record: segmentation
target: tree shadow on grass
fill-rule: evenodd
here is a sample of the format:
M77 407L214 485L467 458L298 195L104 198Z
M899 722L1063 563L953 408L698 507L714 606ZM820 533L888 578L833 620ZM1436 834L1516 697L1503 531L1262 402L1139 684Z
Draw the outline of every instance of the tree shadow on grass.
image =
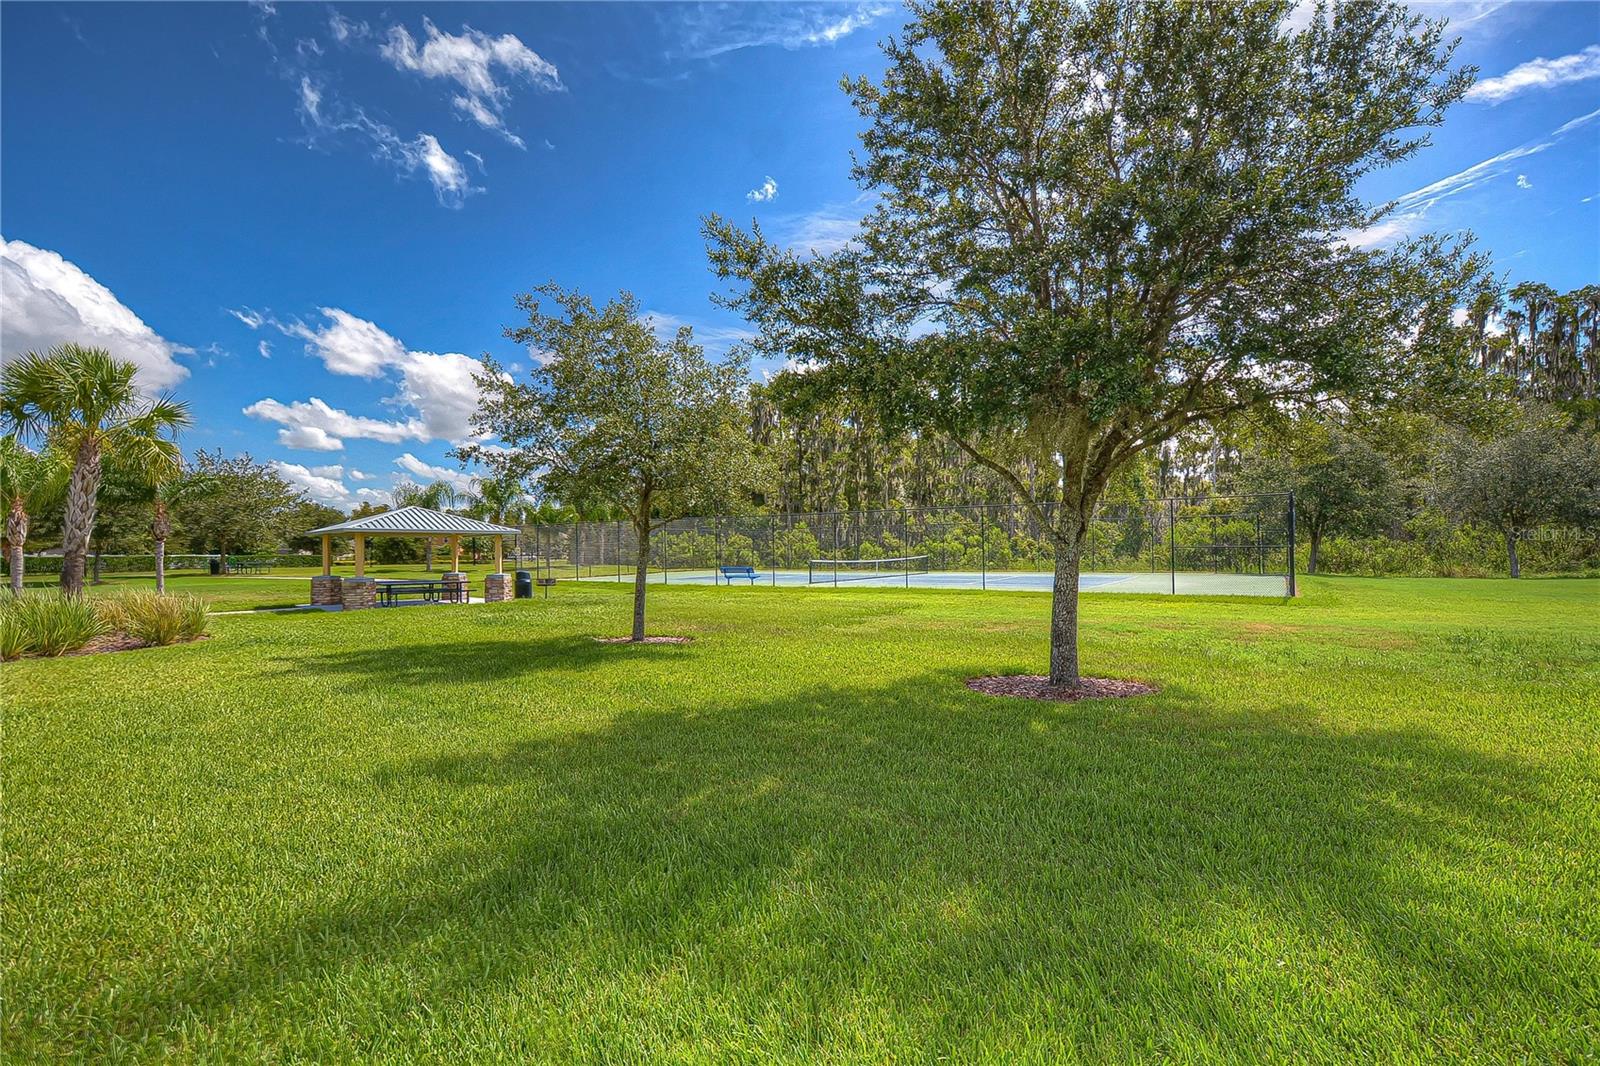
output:
M1549 812L1540 771L1407 730L1332 733L1294 704L1238 716L1181 687L1139 700L1044 706L969 694L952 677L928 675L877 688L811 687L774 699L621 713L596 730L396 761L373 772L374 803L402 801L425 817L414 864L390 881L330 885L299 918L127 996L125 1029L270 1041L278 1053L370 1056L486 1053L555 1058L743 1058L1127 1057L1338 1058L1360 1046L1404 1057L1481 1049L1544 1059L1577 1050L1554 1020L1572 1009L1574 952L1472 884L1476 864L1531 846ZM518 670L598 661L616 653L583 637L512 643ZM515 673L495 657L430 646L429 677L491 682ZM377 650L325 656L316 668L364 678L396 668ZM273 1021L271 1033L231 1031L237 1017Z
M334 685L359 689L400 685L466 687L491 682L501 682L522 676L558 672L577 672L614 662L617 656L639 648L603 645L586 636L564 635L523 639L482 639L414 644L369 644L337 650L278 656L272 662L287 674L328 678ZM649 656L694 656L694 644L682 645L647 645Z

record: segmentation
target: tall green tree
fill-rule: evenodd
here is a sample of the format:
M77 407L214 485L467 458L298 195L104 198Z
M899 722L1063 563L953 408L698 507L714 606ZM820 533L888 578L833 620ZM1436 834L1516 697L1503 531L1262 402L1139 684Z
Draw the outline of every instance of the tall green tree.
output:
M1450 311L1480 265L1462 250L1424 239L1385 251L1365 250L1355 232L1386 217L1355 194L1361 177L1412 156L1471 80L1452 67L1442 28L1397 4L1363 0L1321 9L1302 31L1288 25L1288 0L1218 4L1155 0L912 0L913 23L884 46L888 66L880 81L848 80L844 87L867 123L854 176L876 203L852 245L826 256L786 250L713 216L705 223L713 269L736 284L724 301L758 326L757 348L807 365L806 388L868 403L888 430L939 433L1007 484L1047 530L1056 557L1049 679L1062 687L1078 683L1077 599L1080 563L1095 505L1116 472L1193 424L1214 422L1244 411L1390 387L1445 351Z
M457 450L459 459L483 463L499 476L536 484L543 495L558 499L613 504L630 519L637 541L632 640L643 640L651 532L672 519L738 505L764 476L747 431L747 374L744 360L735 354L718 363L708 360L687 326L667 340L659 339L630 294L623 293L599 308L585 295L549 283L517 298L529 324L506 330L508 338L550 353L548 361L533 369L527 382L514 381L488 356L477 379L484 398L474 419L475 431L498 438L505 449L470 445Z
M36 453L29 449L13 433L0 437L0 504L7 510L4 529L11 592L16 595L22 594L25 568L25 547L30 525L30 512L57 500L64 489L70 469L55 452Z
M301 493L272 468L256 463L248 453L226 458L220 449L212 452L197 450L187 470L173 509L174 518L194 551L219 551L225 573L229 551L273 546L289 533L288 522L305 500Z
M1562 424L1565 420L1535 412L1523 425L1485 439L1456 434L1440 452L1433 485L1440 507L1460 521L1477 523L1498 532L1505 541L1510 577L1521 577L1518 542L1530 531L1542 525L1559 522L1593 529L1600 524L1600 440Z
M0 375L0 421L20 434L39 436L60 453L71 458L72 470L67 488L61 588L68 595L82 594L85 561L95 521L96 500L105 462L110 458L132 469L152 470L178 462L180 455L174 436L191 422L186 405L165 396L146 399L135 382L136 367L102 349L67 343L41 354L31 352L6 364Z
M1327 535L1341 533L1354 535L1375 532L1399 512L1400 502L1389 461L1366 440L1327 420L1305 419L1284 437L1263 442L1260 451L1246 460L1239 478L1239 488L1248 493L1294 492L1297 524L1308 536L1307 574L1316 574L1322 543Z

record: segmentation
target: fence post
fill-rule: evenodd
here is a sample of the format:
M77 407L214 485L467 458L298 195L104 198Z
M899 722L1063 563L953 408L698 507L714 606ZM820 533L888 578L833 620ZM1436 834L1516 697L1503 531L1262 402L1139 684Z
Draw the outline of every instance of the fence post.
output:
M778 566L776 535L776 514L769 518L769 551L771 560L772 582L773 587L777 586L776 578Z
M716 547L716 560L717 570L713 573L714 585L720 583L720 577L722 561L722 546L720 516L714 516L714 535Z
M1176 595L1176 558L1175 535L1175 499L1169 498L1168 502L1169 520L1169 568L1172 594Z
M1297 595L1295 567L1296 517L1296 513L1294 492L1291 490L1288 495L1288 573L1287 577L1288 595L1292 598Z
M986 590L987 550L987 529L988 523L987 519L988 505L981 505L980 510L980 588Z

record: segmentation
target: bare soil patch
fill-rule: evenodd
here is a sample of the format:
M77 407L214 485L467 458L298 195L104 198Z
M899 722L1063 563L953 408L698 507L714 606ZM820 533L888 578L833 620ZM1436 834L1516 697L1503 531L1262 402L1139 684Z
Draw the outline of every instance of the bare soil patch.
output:
M1065 702L1086 699L1121 698L1150 694L1158 691L1154 686L1140 682L1106 678L1082 678L1076 687L1052 686L1045 675L1010 675L968 678L965 683L968 688L985 695Z
M653 644L689 644L693 638L685 636L646 636L640 641L633 641L631 637L593 637L596 642L604 644L628 644L632 643Z

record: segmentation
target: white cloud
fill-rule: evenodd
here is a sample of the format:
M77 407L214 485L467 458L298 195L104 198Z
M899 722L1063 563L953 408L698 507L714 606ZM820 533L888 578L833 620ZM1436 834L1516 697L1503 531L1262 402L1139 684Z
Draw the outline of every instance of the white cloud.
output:
M779 227L786 245L797 252L821 255L828 255L850 246L857 236L865 209L860 199L849 204L830 204L802 216L795 216L783 221Z
M658 338L665 342L674 338L680 327L687 326L691 328L694 342L714 355L720 355L735 344L752 340L756 335L747 328L706 322L702 320L649 309L643 317L649 321ZM549 361L549 354L534 352L533 356L543 364Z
M401 342L375 324L336 307L319 308L327 322L315 327L297 319L286 323L262 313L259 321L306 343L306 352L318 358L331 373L368 379L387 378L395 382L395 392L384 402L416 411L416 417L395 421L354 416L314 398L287 404L267 398L245 409L247 414L284 425L278 440L287 446L336 451L347 437L389 442L445 440L458 441L472 437L471 420L481 399L474 376L481 368L477 361L460 353L438 353L408 350Z
M8 357L70 341L108 349L113 355L137 365L140 386L153 390L170 388L187 377L190 371L175 360L178 354L191 354L193 350L164 339L92 277L57 253L19 241L0 238L4 256L0 260L0 354Z
M421 482L444 481L459 493L466 493L476 491L477 479L462 470L428 464L411 453L407 452L394 460L396 466Z
M337 467L321 467L309 469L302 465L285 462L281 460L271 460L268 465L287 481L315 502L348 510L354 504L355 496L337 475L329 475L318 471L337 470Z
M263 359L270 359L272 348L270 342L265 339L258 340L258 352Z
M271 398L260 400L244 408L243 414L281 425L277 440L284 446L310 450L333 451L342 449L344 438L370 439L389 443L399 443L409 440L424 442L432 439L425 424L418 419L396 422L353 415L341 409L334 408L319 398L313 397L306 401L296 401L286 404Z
M1391 215L1368 227L1339 234L1337 240L1358 248L1376 247L1422 231L1425 227L1427 213L1440 202L1460 195L1510 173L1513 162L1548 150L1566 135L1600 116L1599 109L1566 122L1545 138L1533 140L1503 152L1396 198L1390 205ZM1517 184L1524 188L1531 188L1520 175Z
M404 175L421 174L428 178L441 205L451 208L460 208L467 197L483 190L471 184L465 168L432 134L421 132L409 139L402 137L391 126L371 119L362 108L334 101L330 104L323 89L309 73L299 76L299 109L304 125L314 135L336 136L351 134L366 140L374 159L389 163Z
M763 202L769 202L776 198L778 191L778 184L774 178L768 175L760 186L747 192L746 197L747 201L758 203Z
M1524 189L1531 189L1533 186L1526 176L1527 175L1520 174L1517 176L1516 183L1517 187Z
M344 468L338 464L332 464L323 466L311 467L310 472L315 475L322 477L335 478L344 478Z
M251 329L258 329L265 320L261 314L248 308L236 309L229 308L226 312Z
M1600 44L1594 44L1580 51L1553 59L1539 58L1520 64L1505 74L1478 82L1469 89L1465 98L1494 104L1524 92L1548 89L1571 83L1600 77Z
M511 97L510 81L521 80L547 91L562 91L558 70L511 33L493 37L464 25L460 35L440 31L427 17L423 17L424 41L420 45L403 25L391 26L379 52L398 69L419 73L426 78L452 81L463 91L452 98L453 107L479 125L500 134L517 147L524 147L524 141L506 128L502 115Z
M328 370L334 373L369 378L381 376L387 368L403 361L406 353L403 344L370 321L361 319L338 308L322 307L319 311L330 320L328 325L314 329L298 321L285 325L274 324L284 333L307 341L307 350L322 360Z
M353 480L362 481L367 480L371 480L375 475L370 474L360 470L351 468L348 472L348 476Z
M832 44L869 25L894 9L892 5L881 3L780 5L755 3L725 3L717 4L673 5L667 8L665 32L677 42L672 52L683 57L705 59L746 48L777 46L790 50Z

